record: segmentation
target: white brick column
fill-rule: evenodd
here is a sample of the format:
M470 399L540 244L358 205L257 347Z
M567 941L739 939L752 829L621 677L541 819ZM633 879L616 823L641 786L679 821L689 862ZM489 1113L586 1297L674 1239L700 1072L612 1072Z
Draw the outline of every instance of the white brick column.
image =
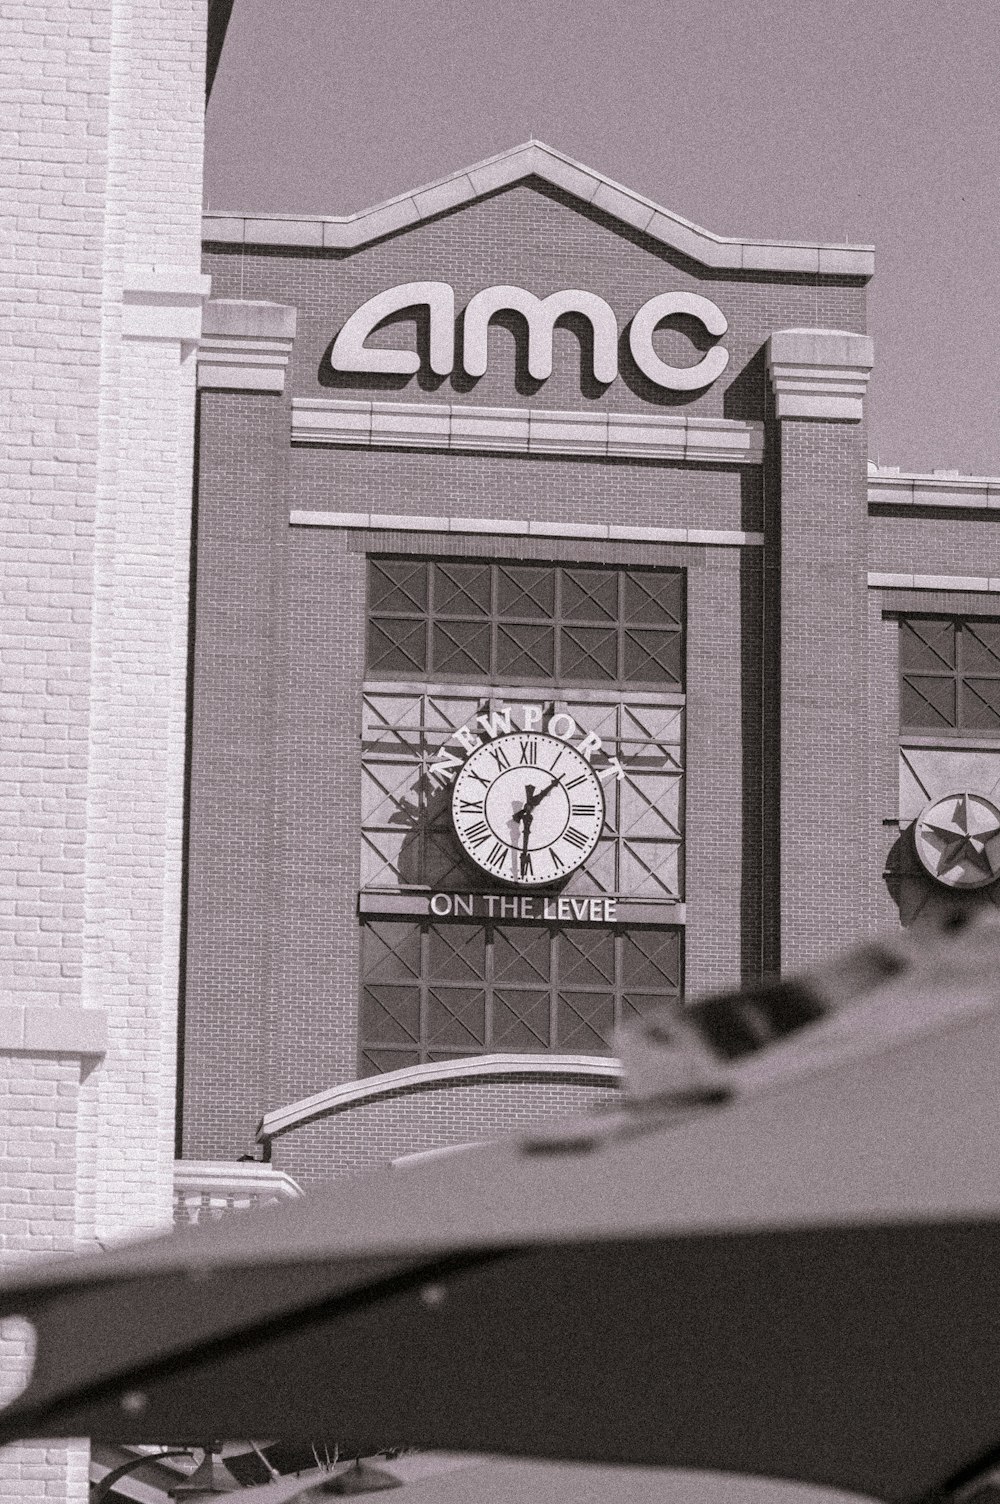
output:
M0 983L0 1264L77 1247L169 1221L171 1212L195 353L208 281L200 273L206 0L92 0L70 7L47 0L5 4L0 76L12 146L0 165L0 266L11 316L0 356L0 383L13 417L6 481L11 499L0 563L5 611L0 630L0 814ZM87 1499L87 1446L41 1443L0 1452L0 1497L7 1504ZM18 1366L18 1342L0 1337L0 1388Z

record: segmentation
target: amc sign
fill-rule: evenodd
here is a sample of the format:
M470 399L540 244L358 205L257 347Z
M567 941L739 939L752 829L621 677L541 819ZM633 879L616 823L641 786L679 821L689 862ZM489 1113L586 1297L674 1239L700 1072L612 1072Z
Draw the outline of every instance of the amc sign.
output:
M475 294L464 309L461 361L466 374L481 378L487 370L489 321L502 310L522 314L528 329L528 372L540 382L552 374L554 325L563 315L574 314L587 318L593 332L593 369L595 380L608 385L618 376L618 321L610 305L599 296L576 289L561 290L542 299L515 285L489 287ZM414 375L420 370L421 358L414 350L367 347L365 340L384 319L405 309L426 307L430 315L429 365L434 374L444 377L454 371L457 355L455 295L451 285L441 282L413 282L396 286L369 299L346 320L333 345L329 362L337 372ZM639 308L628 327L629 348L637 366L651 382L670 391L698 391L717 380L728 364L729 352L717 344L696 364L680 367L666 364L654 350L652 336L659 324L673 315L686 315L700 323L709 335L719 339L727 330L727 320L716 304L701 296L680 290L656 295Z

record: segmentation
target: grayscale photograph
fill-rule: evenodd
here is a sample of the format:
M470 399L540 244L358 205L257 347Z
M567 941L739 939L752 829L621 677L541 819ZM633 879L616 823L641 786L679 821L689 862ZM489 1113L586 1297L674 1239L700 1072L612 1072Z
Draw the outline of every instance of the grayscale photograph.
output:
M617 0L0 0L4 425L0 725L0 1504L297 1504L404 1489L411 1504L996 1504L1000 1497L1000 282L1000 15L986 0Z

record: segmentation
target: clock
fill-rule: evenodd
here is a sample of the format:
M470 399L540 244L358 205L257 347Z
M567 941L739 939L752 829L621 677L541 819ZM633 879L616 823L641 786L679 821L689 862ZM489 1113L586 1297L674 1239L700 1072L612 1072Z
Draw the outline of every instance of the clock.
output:
M586 758L564 741L544 733L520 732L501 736L474 749L457 774L452 793L452 818L457 838L468 857L489 876L524 887L556 883L580 866L594 850L605 823L605 805L602 785Z

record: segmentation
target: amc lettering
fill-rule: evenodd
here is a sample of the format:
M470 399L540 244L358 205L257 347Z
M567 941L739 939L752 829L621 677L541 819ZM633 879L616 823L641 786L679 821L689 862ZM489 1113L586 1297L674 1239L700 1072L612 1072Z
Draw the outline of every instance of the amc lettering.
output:
M542 298L514 285L499 285L476 292L464 309L461 361L466 374L480 378L488 368L488 329L494 315L512 310L524 318L528 332L528 370L531 377L542 382L552 375L554 326L559 318L571 313L588 320L593 336L593 375L599 383L610 385L618 375L618 321L609 304L597 295L577 289L564 289ZM337 372L416 375L422 362L416 350L369 348L365 340L382 321L398 312L426 307L430 319L429 362L431 371L441 377L451 374L458 358L454 288L442 281L402 283L367 300L346 320L331 349L330 364ZM697 294L679 290L658 294L639 307L629 326L629 348L637 366L653 384L670 391L699 391L716 382L728 365L729 351L717 344L693 365L676 367L663 361L653 347L653 333L665 319L681 313L695 320L715 339L727 332L727 320L716 304Z

